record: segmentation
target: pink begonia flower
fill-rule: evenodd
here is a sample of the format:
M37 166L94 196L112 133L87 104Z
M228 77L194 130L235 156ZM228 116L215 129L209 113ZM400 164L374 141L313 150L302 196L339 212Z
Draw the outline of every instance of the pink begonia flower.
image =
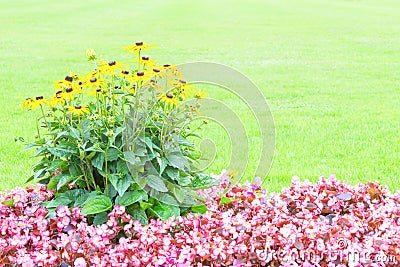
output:
M50 220L44 219L48 211L39 205L43 201L51 200L53 193L44 187L17 188L5 194L0 192L0 202L13 198L18 204L11 208L0 204L0 259L6 260L6 266L13 264L31 266L58 266L64 262L70 265L79 264L87 266L267 266L273 264L277 266L349 266L366 266L366 259L351 263L344 255L353 251L368 253L372 258L390 256L391 261L370 263L370 266L399 266L400 252L398 245L400 241L400 193L392 193L387 189L375 183L353 186L345 184L332 177L322 178L317 183L305 182L295 179L291 187L283 188L281 194L273 193L269 194L258 185L245 183L243 188L229 184L229 176L226 172L218 179L226 183L207 191L214 196L207 205L209 210L201 216L192 214L165 221L151 219L148 226L141 225L138 221L132 221L131 215L127 214L124 208L116 206L109 215L106 223L99 226L88 225L86 218L80 212L80 208L75 207L70 211L66 206L61 206L56 209L57 216ZM298 261L296 265L290 260L297 251L310 251L320 255L326 255L326 265L317 256L310 260ZM226 205L219 205L220 194L226 188L231 188L227 195L236 201Z
M87 265L87 264L84 258L80 257L78 258L74 261L74 267L86 267Z

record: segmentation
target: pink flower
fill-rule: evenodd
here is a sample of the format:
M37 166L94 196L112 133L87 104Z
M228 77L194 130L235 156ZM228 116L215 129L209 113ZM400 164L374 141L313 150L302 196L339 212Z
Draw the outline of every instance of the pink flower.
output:
M84 258L80 257L76 259L75 259L74 263L74 267L86 267L87 265L87 264Z

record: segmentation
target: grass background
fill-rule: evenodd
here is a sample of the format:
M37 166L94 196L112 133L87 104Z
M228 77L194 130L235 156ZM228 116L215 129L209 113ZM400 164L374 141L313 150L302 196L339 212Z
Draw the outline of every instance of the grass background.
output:
M289 184L293 175L314 180L323 175L335 174L341 179L353 183L377 180L387 185L393 190L399 189L400 127L400 2L384 0L328 0L184 1L77 1L52 1L48 0L26 1L1 1L0 13L0 191L22 184L30 174L31 156L33 151L21 153L23 145L14 143L14 136L22 136L32 141L35 131L35 113L20 111L19 104L26 96L51 95L53 81L64 77L72 69L79 73L90 69L84 54L85 49L92 47L100 54L119 59L122 54L121 47L139 41L159 44L152 52L160 62L179 63L201 60L219 62L238 69L253 80L266 97L274 117L276 130L276 154L271 170L264 184L268 189L276 191ZM244 117L253 147L250 157L250 168L256 168L259 149L258 132L252 119L238 99L216 89L209 94L224 101ZM217 130L208 129L205 133L216 139L217 147L223 151L228 147L223 137L218 137ZM225 164L226 157L222 154L210 170L218 172Z

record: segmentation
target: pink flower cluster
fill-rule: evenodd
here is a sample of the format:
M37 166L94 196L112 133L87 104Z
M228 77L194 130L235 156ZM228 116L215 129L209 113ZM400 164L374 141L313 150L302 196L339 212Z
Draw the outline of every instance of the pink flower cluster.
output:
M137 221L133 221L130 215L125 213L125 208L116 206L109 216L106 223L96 227L87 224L85 217L81 215L79 208L69 209L63 206L57 208L56 217L50 220L44 219L48 211L40 205L43 201L51 199L52 193L43 187L22 189L17 188L6 194L0 196L0 202L14 198L14 205L10 207L0 204L0 266L20 265L25 266L184 266L318 266L326 267L337 266L400 266L400 194L391 192L377 183L370 183L353 186L342 183L331 176L316 183L300 182L298 178L294 178L290 187L283 189L282 193L269 195L258 185L247 184L243 187L235 186L226 194L233 202L220 205L218 197L208 204L209 211L202 215L190 215L166 221L153 220L147 225L142 225Z

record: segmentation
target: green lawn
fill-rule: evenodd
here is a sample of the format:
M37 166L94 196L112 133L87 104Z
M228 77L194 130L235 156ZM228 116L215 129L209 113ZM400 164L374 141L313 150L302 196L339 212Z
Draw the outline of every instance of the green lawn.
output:
M394 190L400 189L398 181L400 177L400 15L400 2L380 0L370 1L345 0L337 1L310 0L206 1L84 1L51 1L47 0L27 1L2 1L0 14L0 191L21 185L30 174L32 151L21 153L23 145L14 143L14 136L22 136L32 141L35 131L35 113L20 111L19 104L26 96L51 95L52 82L65 76L73 68L77 73L90 70L83 51L91 47L110 58L122 55L121 47L137 41L159 44L152 52L160 62L177 63L196 61L219 62L238 69L253 80L266 97L274 117L276 130L276 152L274 162L264 185L274 191L290 184L291 177L295 175L312 180L332 174L351 183L379 180ZM250 153L250 172L256 168L259 149L258 131L254 122L239 100L220 89L211 90L210 96L224 101L243 116L254 149ZM210 171L218 172L224 165L227 157L222 154L227 145L219 130L208 130L203 133L216 138L219 156Z

